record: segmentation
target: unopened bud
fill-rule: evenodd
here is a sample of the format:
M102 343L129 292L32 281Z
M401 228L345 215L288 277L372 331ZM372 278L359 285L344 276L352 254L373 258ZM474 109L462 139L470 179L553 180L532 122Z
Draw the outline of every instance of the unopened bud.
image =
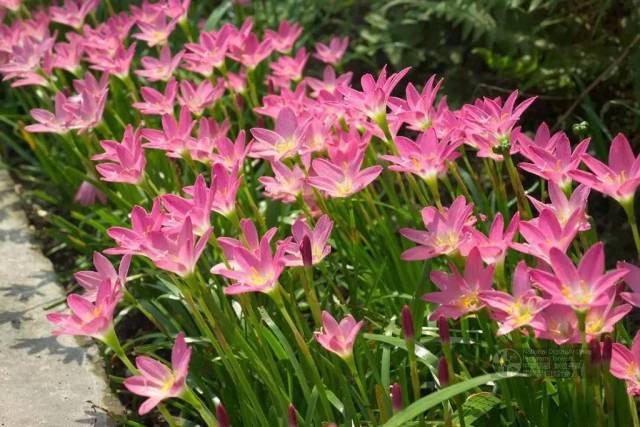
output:
M393 412L400 412L403 408L402 399L401 388L400 384L396 382L396 383L392 384L390 388L390 393L392 405Z
M441 387L446 387L449 383L448 363L445 357L441 357L439 360L438 367L438 377L440 384Z
M601 356L601 360L603 363L608 364L611 362L612 352L612 341L611 337L607 335L604 340L604 344L603 344Z
M602 358L600 342L598 339L594 339L589 342L589 348L591 363L591 365L596 366L600 364L602 360Z
M448 320L444 317L440 317L437 321L438 329L440 338L442 343L446 344L450 343L450 336L448 324Z
M291 403L288 408L288 417L289 427L297 427L298 425L297 415L295 407Z
M216 406L216 418L220 427L229 427L231 426L230 421L228 415L224 407L221 403Z
M412 341L415 337L415 333L413 319L410 309L408 305L404 305L401 312L402 320L402 329L404 338Z
M313 265L313 261L312 248L311 243L309 237L305 235L300 245L300 250L303 263L304 267L310 267Z

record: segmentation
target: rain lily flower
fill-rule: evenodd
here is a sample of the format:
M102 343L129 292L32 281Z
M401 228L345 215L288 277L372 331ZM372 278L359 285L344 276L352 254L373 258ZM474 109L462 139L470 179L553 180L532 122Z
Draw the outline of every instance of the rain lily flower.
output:
M238 45L231 45L228 54L229 57L238 62L239 62L250 70L254 68L271 54L274 50L271 39L267 38L260 43L257 38L252 32L248 37L245 38L243 43Z
M611 374L615 377L625 381L627 386L627 392L631 395L640 395L640 332L635 335L630 349L619 343L613 343L612 348L612 355L610 369Z
M119 282L115 285L109 280L104 280L98 286L95 302L91 302L88 298L75 294L70 294L67 298L67 303L71 311L71 314L63 313L51 313L47 315L47 319L57 327L52 333L55 335L65 335L88 336L104 341L113 330L113 317L116 306L122 297L122 293Z
M140 31L132 36L134 38L145 41L149 47L153 47L157 45L161 46L167 44L168 38L175 28L177 21L175 20L167 20L166 16L158 14L151 22L146 22L138 21L137 25Z
M278 279L285 266L284 257L285 245L279 245L273 253L270 244L275 232L271 230L260 239L257 250L252 251L244 247L232 246L232 262L228 267L222 263L215 266L211 269L212 274L222 275L234 282L223 290L226 295L233 295L251 292L259 292L269 294L278 290Z
M83 206L89 206L94 205L97 201L103 204L107 204L107 196L103 192L99 190L88 181L82 181L82 182L74 196L74 201Z
M299 166L295 164L291 170L285 165L278 161L272 161L271 166L274 173L274 177L264 176L257 178L265 187L264 191L266 196L274 200L279 200L285 203L294 203L303 192L305 188L305 174Z
M614 297L615 292L610 292L610 300L608 304L593 307L588 310L585 320L585 331L588 339L599 339L600 335L612 332L616 323L626 316L633 308L630 304L622 304L614 306L616 300Z
M136 184L140 184L144 178L144 173L146 161L141 143L141 136L137 129L134 133L132 126L129 124L125 130L122 142L110 140L101 141L100 143L105 152L101 154L95 155L90 159L97 161L105 160L107 162L96 165L96 169L101 176L102 181Z
M52 6L49 7L48 11L51 21L70 26L77 30L81 28L87 15L93 11L98 7L100 0L64 0L64 3L62 7Z
M143 416L149 412L165 399L176 397L180 398L186 390L186 382L192 350L186 345L184 333L180 332L177 336L172 350L170 367L152 358L144 356L136 356L136 366L140 374L125 379L123 384L130 392L147 398L139 408L138 413Z
M239 175L239 163L233 169L229 171L223 164L217 163L212 168L212 185L215 185L215 191L212 203L212 210L226 216L231 215L235 210L236 198L242 179Z
M401 136L395 137L394 142L399 152L399 156L391 155L383 155L381 158L393 163L388 169L395 171L412 173L427 181L436 179L446 173L448 169L448 162L455 160L459 155L457 148L462 142L455 143L447 139L438 139L435 129L428 129L427 131L420 134L415 142L408 138Z
M514 127L524 112L534 101L536 97L528 98L516 106L516 100L519 95L516 89L503 104L500 98L493 99L483 98L474 105L470 104L464 106L462 112L466 133L471 145L478 148L478 157L486 157L502 161L502 155L494 152L494 149L508 149L510 153L517 151L516 144L520 131L519 127Z
M192 118L188 109L183 106L180 111L179 119L177 122L172 115L167 114L162 117L162 131L154 129L150 129L146 128L141 131L141 136L148 141L143 147L148 148L163 150L167 152L167 156L174 158L180 158L188 152L187 146L195 143L194 139L191 135L195 122Z
M631 290L631 292L621 292L620 297L634 306L640 307L640 268L632 264L625 262L621 262L617 264L618 269L622 269L628 271L624 278L624 281Z
M549 264L549 256L551 248L556 248L563 252L566 252L579 230L581 221L584 216L584 212L578 211L574 212L563 225L558 219L553 211L549 209L543 209L539 217L532 220L520 222L519 227L520 234L523 236L527 243L521 243L515 242L511 243L511 247L517 251L534 256Z
M347 359L351 357L353 353L353 347L359 331L364 323L364 321L356 322L353 316L349 314L338 323L336 319L326 311L322 311L322 330L314 333L315 338L319 344L327 350L337 355L343 359Z
M15 12L19 9L22 2L22 0L0 0L0 8L5 8L13 12Z
M200 118L197 137L188 139L185 148L189 153L192 159L207 164L211 163L213 154L219 140L226 137L229 129L228 122L216 123L214 119Z
M609 166L587 154L582 154L581 159L591 171L574 170L569 174L572 178L603 194L613 198L623 205L631 202L640 183L640 156L635 156L627 139L623 134L619 133L611 142L609 154Z
M169 18L176 21L181 22L186 22L188 10L191 2L191 0L167 0L162 6L162 12Z
M311 96L318 97L321 91L325 91L331 94L335 94L339 89L337 88L344 88L349 87L353 74L352 72L347 72L337 77L333 67L328 65L324 68L323 75L323 80L310 77L306 77L305 81L306 81L312 91Z
M91 64L90 68L111 74L121 79L124 79L129 76L130 66L134 56L135 55L136 43L132 43L127 49L122 45L118 46L116 50L111 54L105 54L105 52L97 50L86 50L88 55L87 59Z
M609 300L609 291L616 286L617 282L627 274L627 270L617 268L605 273L604 268L604 251L602 241L592 246L583 256L576 268L570 258L563 251L552 247L549 253L550 263L553 273L542 270L532 270L531 276L536 286L549 294L552 302L567 305L578 311L583 311L589 308L607 304Z
M157 197L153 203L150 213L140 206L134 206L131 212L131 229L120 227L111 227L107 230L107 234L116 241L117 246L104 251L105 254L112 255L124 254L139 255L143 254L143 246L149 239L150 232L160 231L164 218L164 216L161 210L161 200Z
M309 240L311 247L311 264L314 265L322 261L331 251L331 246L327 244L329 238L333 227L333 223L327 215L322 215L317 222L315 228L311 229L307 223L302 219L298 219L293 223L292 228L293 240L286 243L286 249L285 262L287 266L303 266L304 264L301 249L305 236Z
M8 61L0 64L0 71L4 76L3 80L14 80L11 85L13 87L18 87L30 85L47 85L47 80L38 73L46 53L50 52L55 42L55 37L48 37L43 40L37 40L31 37L26 37L21 44L13 43L11 49Z
M292 24L285 20L279 22L278 32L268 29L265 32L265 39L268 39L275 50L282 53L286 53L290 52L295 42L299 37L302 34L303 28L296 24Z
M467 228L472 217L473 205L467 204L464 196L458 196L450 207L443 211L437 210L433 207L425 207L422 211L422 218L426 231L404 228L400 230L400 235L420 245L402 252L401 259L409 261L430 259L442 255L452 256L461 252L466 252L466 246L471 243L471 234Z
M279 113L276 119L274 131L261 128L252 128L251 133L256 140L253 144L249 154L251 157L262 158L268 160L282 160L296 155L300 146L304 141L307 122L300 123L292 109L288 108L283 108Z
M213 106L222 96L225 90L225 84L224 79L219 79L215 87L210 80L204 80L198 84L185 80L180 82L180 94L178 97L179 105L187 107L193 115L200 116L206 108Z
M160 52L159 58L155 58L150 56L146 56L141 59L141 63L144 69L135 70L135 74L146 79L151 82L162 81L168 81L173 75L184 55L184 50L179 51L173 58L171 52L169 45L165 45Z
M167 212L163 224L163 228L168 231L172 230L176 232L180 230L187 217L190 218L193 225L195 234L201 236L205 234L211 228L210 219L210 214L215 190L215 186L208 188L203 175L198 175L191 189L192 198L186 198L173 194L169 194L161 196L162 205Z
M144 102L136 102L132 104L133 107L139 110L141 114L148 115L172 115L173 113L174 103L177 93L178 82L174 79L173 79L167 83L164 94L151 87L142 87L140 92Z
M547 340L552 340L558 345L562 345L568 343L580 343L580 337L579 322L574 310L570 306L557 304L551 304L541 312L542 320L543 324L538 326L535 330L536 337Z
M333 65L338 65L341 61L345 53L349 43L349 37L340 38L338 37L333 37L330 41L328 45L321 43L316 43L314 57L325 63Z
M477 249L473 249L467 259L463 275L462 276L454 264L450 263L451 275L441 271L432 271L430 275L431 280L440 290L423 295L423 300L440 305L428 316L431 321L442 317L456 319L469 313L476 312L486 305L480 298L481 293L492 289L494 266L484 268L481 256Z
M105 256L98 252L93 252L93 263L96 271L81 271L74 273L74 278L85 291L83 297L92 302L95 302L98 290L102 282L107 281L115 288L120 287L125 285L127 281L127 275L129 270L131 259L131 255L123 255L117 272L111 262Z
M308 178L308 183L312 186L322 191L327 195L331 197L340 198L348 197L362 190L375 180L382 171L384 167L377 165L361 169L365 154L365 149L360 147L355 146L349 152L353 156L341 162L336 156L331 156L330 161L325 159L315 159L312 163L312 168L315 174Z
M550 301L546 301L539 297L531 286L528 268L524 261L520 261L516 267L513 277L512 295L505 292L492 290L482 291L479 296L480 300L489 307L492 318L496 320L500 325L497 333L498 336L507 334L512 331L528 325L538 329L542 327L542 322L540 312L550 304Z
M543 124L538 128L533 141L521 132L518 136L520 151L530 162L522 162L517 165L522 169L555 184L565 190L569 189L572 182L572 172L578 169L582 156L586 153L590 140L586 139L580 142L572 152L570 141L565 133L559 132L550 136L547 125Z
M251 148L251 144L246 144L246 134L244 130L241 130L233 143L226 135L215 138L215 144L216 152L210 155L210 159L213 164L222 164L228 171L232 171L237 166L241 167Z
M553 212L562 226L566 225L568 221L576 211L580 217L578 220L578 227L579 231L585 231L591 228L586 212L588 197L591 189L584 185L579 185L568 198L559 186L550 180L548 188L549 195L551 202L550 204L545 204L530 196L528 198L534 206L540 213L544 210L547 209Z
M54 52L47 64L47 56L45 56L45 63L42 65L46 72L50 75L54 69L62 69L75 74L79 70L80 64L84 51L81 38L77 37L71 37L70 34L75 34L70 32L66 35L71 41L67 43L63 42L56 43L53 48Z
M184 68L202 75L208 78L213 72L214 68L219 68L224 64L229 45L230 37L230 27L223 27L219 32L201 32L198 43L187 43L185 46L187 52L184 56L185 61Z
M233 263L234 261L234 250L237 248L244 248L254 255L259 255L261 248L259 235L256 227L252 220L244 218L240 220L241 239L237 239L228 237L220 237L217 239L228 262ZM271 228L264 234L263 239L271 240L278 231L276 227Z
M289 81L297 82L301 79L304 67L309 57L309 54L307 54L305 48L301 48L296 53L295 57L282 56L275 61L269 64L270 68L273 70L274 75L288 82Z
M490 227L488 237L473 227L468 227L468 230L471 234L472 239L474 243L474 247L478 248L482 256L484 262L488 264L498 264L503 263L508 249L512 242L520 223L520 216L518 211L512 218L507 228L504 228L504 220L501 213L497 213ZM463 248L462 256L467 255L465 252L467 248Z
M205 248L212 231L210 227L203 232L198 240L196 240L194 227L192 225L191 217L187 216L184 221L182 227L175 232L172 228L149 232L147 241L142 242L140 254L149 257L157 267L167 271L172 272L182 277L187 277L193 274L198 260Z
M54 100L54 104L55 108L54 113L44 109L37 108L30 111L31 116L39 123L35 124L32 124L25 127L25 130L32 133L49 133L64 134L68 132L72 120L72 116L65 108L67 101L67 97L61 92L56 92Z
M348 87L340 88L339 91L344 97L346 103L377 123L386 119L387 104L392 91L399 82L408 72L410 68L406 68L397 73L391 74L387 79L387 70L385 65L376 80L371 74L365 74L361 79L362 92Z

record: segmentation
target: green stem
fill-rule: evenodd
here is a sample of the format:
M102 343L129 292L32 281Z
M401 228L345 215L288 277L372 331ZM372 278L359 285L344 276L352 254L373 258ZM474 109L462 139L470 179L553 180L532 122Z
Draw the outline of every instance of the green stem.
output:
M631 228L634 241L639 258L640 256L640 235L635 214L634 203L634 199L633 195L630 199L626 200L620 202L627 216L630 227Z
M185 401L189 403L196 409L207 425L209 427L218 427L219 425L215 417L190 388L186 386L181 398Z
M131 361L126 354L123 349L112 324L109 329L102 339L105 344L111 348L116 355L124 364L132 374L137 374L138 370Z
M369 417L371 422L375 425L377 425L377 421L374 416L369 398L356 366L353 354L349 356L343 358L347 365L355 381L360 393L367 411Z
M516 198L518 209L522 216L522 218L526 220L532 218L532 212L525 194L525 191L521 181L520 176L514 164L508 149L503 155L505 160L507 171L511 181L512 186L516 194Z

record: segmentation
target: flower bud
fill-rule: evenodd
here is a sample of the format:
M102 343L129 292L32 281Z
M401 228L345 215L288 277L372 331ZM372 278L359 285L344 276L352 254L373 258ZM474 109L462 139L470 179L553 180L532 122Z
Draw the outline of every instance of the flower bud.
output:
M440 384L441 388L445 387L449 384L449 380L448 365L446 358L442 357L439 359L438 368L438 377Z
M602 349L601 358L601 362L607 364L611 363L612 351L612 341L611 336L607 335L604 340L604 343Z
M602 360L602 358L600 342L598 339L594 339L589 342L589 349L591 361L591 366L596 366L600 364Z
M293 404L290 404L288 408L288 426L291 427L297 427L298 425L297 415L296 410Z
M300 246L300 251L304 267L311 267L313 264L313 259L311 243L309 237L305 235Z
M442 343L446 344L450 343L450 336L448 324L448 320L444 317L440 317L437 321L438 329L440 338Z
M411 311L408 305L404 305L401 312L402 318L402 329L404 338L408 340L413 340L415 337L414 325L412 316Z
M229 427L231 426L230 421L228 415L224 407L221 403L217 405L215 409L216 413L216 418L218 422L220 427Z
M400 412L403 408L402 399L401 388L400 384L396 382L396 383L392 384L390 388L390 393L392 405L393 412Z

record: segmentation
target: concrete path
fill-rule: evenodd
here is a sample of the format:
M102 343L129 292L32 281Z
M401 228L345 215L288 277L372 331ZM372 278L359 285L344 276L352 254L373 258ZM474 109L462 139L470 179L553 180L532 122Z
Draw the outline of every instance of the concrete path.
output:
M94 426L107 426L113 424L103 411L93 406L118 410L119 404L108 388L101 366L101 361L96 349L89 340L83 343L72 337L54 337L50 335L51 325L46 321L44 307L64 298L63 288L55 281L55 275L50 262L31 239L31 230L14 189L14 183L3 168L0 172L0 426L15 427L47 426L60 427L85 425Z

